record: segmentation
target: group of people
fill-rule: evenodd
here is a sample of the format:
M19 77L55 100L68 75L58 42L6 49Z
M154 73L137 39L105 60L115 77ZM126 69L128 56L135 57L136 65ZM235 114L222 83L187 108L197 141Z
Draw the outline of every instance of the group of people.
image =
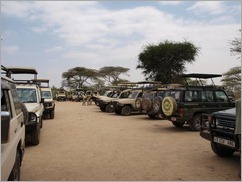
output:
M92 105L92 102L94 98L98 97L98 95L99 95L97 91L91 92L93 91L87 91L83 97L83 101L82 105L87 105L85 104L90 105Z

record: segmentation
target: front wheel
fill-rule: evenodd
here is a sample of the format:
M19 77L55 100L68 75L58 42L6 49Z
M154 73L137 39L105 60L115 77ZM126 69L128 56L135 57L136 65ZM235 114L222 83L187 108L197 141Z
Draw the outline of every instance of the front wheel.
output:
M31 136L31 141L32 145L38 145L40 141L40 127L37 127L36 129L32 131Z
M9 177L8 181L20 181L20 155L18 151L17 150L15 162L12 170Z
M125 116L127 116L131 114L132 110L133 109L129 106L124 106L121 111L121 114Z
M233 155L235 151L235 150L225 147L212 141L211 142L211 147L214 153L221 157L229 157Z
M200 123L201 118L201 114L195 114L193 117L193 118L190 123L190 129L193 131L200 131L201 128Z
M114 112L114 110L113 105L109 103L106 107L106 112Z

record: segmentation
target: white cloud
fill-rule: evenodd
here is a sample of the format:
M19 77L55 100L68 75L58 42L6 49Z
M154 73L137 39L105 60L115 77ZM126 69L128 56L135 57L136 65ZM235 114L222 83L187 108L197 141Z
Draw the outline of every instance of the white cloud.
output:
M183 3L182 1L158 1L160 4L165 5L171 5L172 6L177 5Z
M216 14L221 14L225 12L226 12L226 9L227 11L225 4L224 6L224 2L220 1L197 1L194 5L188 8L187 10L192 12L198 15L198 14L202 14L207 13L215 15Z
M19 47L17 46L2 46L2 51L7 53L10 54L16 53L19 49Z

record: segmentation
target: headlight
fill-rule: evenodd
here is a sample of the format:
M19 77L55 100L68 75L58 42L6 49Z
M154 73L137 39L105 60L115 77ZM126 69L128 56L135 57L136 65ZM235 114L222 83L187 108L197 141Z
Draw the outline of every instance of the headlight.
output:
M29 122L36 122L37 121L37 117L35 113L29 113Z

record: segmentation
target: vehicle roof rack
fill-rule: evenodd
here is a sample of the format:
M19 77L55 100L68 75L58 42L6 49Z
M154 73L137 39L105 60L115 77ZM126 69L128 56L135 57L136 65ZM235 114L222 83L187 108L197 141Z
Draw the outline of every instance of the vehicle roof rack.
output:
M12 74L38 74L38 73L35 68L31 67L6 67L8 70L12 72Z
M210 78L213 84L213 86L215 86L214 82L212 78L221 77L223 76L220 74L210 74L196 73L192 73L190 74L182 74L181 77L183 77L185 79L186 85L186 86L190 86L188 83L187 79L185 78L196 78L198 85L203 86L204 86L201 79L208 79Z
M49 86L49 79L41 79L37 78L39 79L34 79L30 80L40 85L40 87L44 88L48 88ZM45 85L41 85L41 83L46 83L47 85L43 86Z

